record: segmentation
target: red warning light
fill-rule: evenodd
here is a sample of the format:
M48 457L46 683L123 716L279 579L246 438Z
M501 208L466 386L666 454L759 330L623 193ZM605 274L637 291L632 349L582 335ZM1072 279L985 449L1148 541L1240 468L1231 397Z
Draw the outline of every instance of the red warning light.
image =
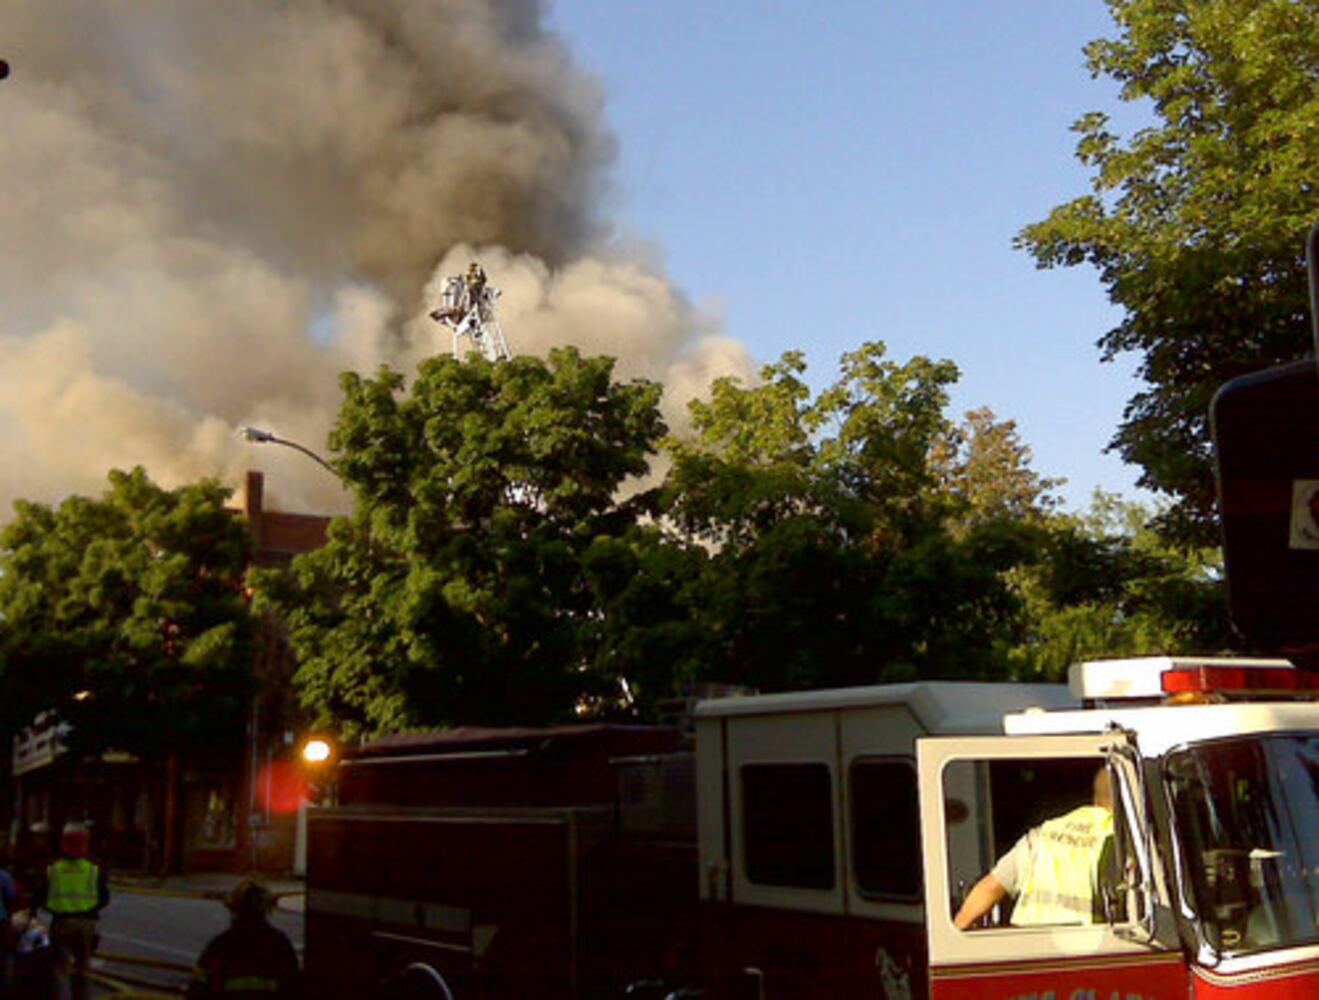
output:
M1166 670L1161 675L1162 690L1167 694L1198 693L1243 694L1273 692L1292 692L1319 690L1319 676L1289 667L1203 666L1191 666Z

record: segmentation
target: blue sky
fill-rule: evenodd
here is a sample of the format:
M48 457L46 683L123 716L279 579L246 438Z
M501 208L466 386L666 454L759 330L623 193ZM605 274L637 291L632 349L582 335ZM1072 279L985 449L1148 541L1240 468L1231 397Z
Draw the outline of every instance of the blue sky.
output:
M725 329L765 362L790 349L804 349L816 387L832 382L839 356L868 340L883 340L898 361L918 354L954 360L962 370L952 412L983 405L1016 422L1040 474L1069 480L1062 493L1072 508L1085 507L1096 487L1135 497L1138 470L1103 452L1137 383L1133 358L1102 364L1094 341L1118 320L1093 269L1041 271L1011 241L1022 226L1045 216L1051 207L1088 190L1088 175L1075 158L1071 123L1086 110L1109 110L1121 131L1140 121L1138 110L1120 104L1113 81L1090 79L1081 50L1087 40L1116 34L1102 0L868 0L705 0L559 0L549 6L549 25L567 40L578 63L602 79L608 121L620 141L609 211L628 237L655 241L670 275L692 300L722 315Z

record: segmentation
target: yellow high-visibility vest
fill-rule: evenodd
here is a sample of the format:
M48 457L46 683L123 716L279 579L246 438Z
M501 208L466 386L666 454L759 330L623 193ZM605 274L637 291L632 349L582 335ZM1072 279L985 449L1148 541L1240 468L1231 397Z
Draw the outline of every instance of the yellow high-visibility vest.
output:
M1112 812L1102 807L1089 805L1080 807L1059 818L1045 822L1037 832L1033 862L1012 914L1012 925L1025 926L1092 923L1100 860L1105 841L1113 832Z
M99 902L98 884L99 878L99 867L86 859L75 859L61 858L50 865L47 871L48 881L46 908L54 915L87 913L96 910Z

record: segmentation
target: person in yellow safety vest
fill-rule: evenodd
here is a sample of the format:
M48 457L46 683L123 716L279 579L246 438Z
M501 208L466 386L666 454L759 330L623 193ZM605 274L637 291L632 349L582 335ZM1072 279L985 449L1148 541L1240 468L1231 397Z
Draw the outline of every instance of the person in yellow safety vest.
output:
M1105 847L1113 833L1112 790L1107 768L1100 767L1093 780L1092 801L1028 831L972 889L953 919L959 929L968 929L1007 895L1016 899L1010 921L1015 927L1093 923L1100 894L1101 862L1105 857Z
M207 1000L212 997L230 1000L289 1000L299 994L299 966L295 949L285 933L270 924L267 918L273 904L273 897L261 884L245 879L233 889L225 903L232 915L231 926L208 943L197 961L193 978L186 991L187 1000Z
M87 827L77 822L66 824L62 832L61 855L47 867L43 907L51 913L50 938L56 952L56 978L59 997L72 996L76 1000L87 996L87 970L95 947L97 922L101 911L109 902L108 881L105 869L88 858L90 839Z

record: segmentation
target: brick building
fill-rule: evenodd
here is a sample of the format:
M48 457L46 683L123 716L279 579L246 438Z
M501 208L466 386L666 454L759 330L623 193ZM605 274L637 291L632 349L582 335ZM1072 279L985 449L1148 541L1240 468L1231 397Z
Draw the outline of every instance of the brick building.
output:
M100 851L111 865L120 869L245 870L287 871L294 866L299 802L294 761L301 721L291 687L294 661L278 621L261 621L252 668L258 684L244 726L222 744L192 748L171 764L152 765L126 754L106 754L98 761L74 761L61 752L57 722L46 717L13 741L12 758L15 832L43 821L56 830L66 817L90 818ZM234 512L245 519L252 537L252 564L265 567L287 566L295 555L324 545L329 517L267 510L264 505L264 476L253 470L247 474L243 508Z

